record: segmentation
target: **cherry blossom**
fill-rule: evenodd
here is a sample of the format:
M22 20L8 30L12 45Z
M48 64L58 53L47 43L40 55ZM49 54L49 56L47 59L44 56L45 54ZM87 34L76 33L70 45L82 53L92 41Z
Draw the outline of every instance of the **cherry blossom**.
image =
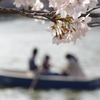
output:
M39 1L41 0L15 0L15 2L13 3L16 7L20 8L18 7L21 7L21 4L23 6L27 6L31 5L33 11L34 10L39 10L43 8L44 6L42 2Z
M89 16L89 15L82 17L81 16L82 14L86 14L87 10L90 9L91 9L97 5L98 1L96 0L49 0L49 7L52 7L55 12L56 13L52 16L56 16L54 17L56 18L52 17L54 19L49 21L52 21L52 24L48 27L47 28L48 31L51 32L51 33L53 37L52 41L54 44L67 43L72 42L76 43L76 40L79 39L80 39L86 35L86 33L89 29L88 25L86 24L91 21L91 18L87 16ZM16 5L16 7L20 7L21 5L23 6L27 6L31 5L32 7L31 11L32 10L39 10L43 8L44 7L43 3L39 0L15 0L14 5Z
M62 18L62 21L59 21L59 20L55 23L54 24L52 23L53 24L49 26L51 27L47 27L48 31L50 31L52 34L53 38L53 42L54 44L67 43L72 42L76 43L76 41L78 38L81 39L81 37L84 37L86 33L89 29L88 24L87 26L87 22L91 21L91 18L87 16L85 17L77 18L76 20L69 16L67 16L65 21L65 19L63 20Z
M21 5L25 6L26 2L25 4L25 0L14 0L16 1L12 4L16 5L16 7L20 7Z
M93 8L94 7L97 5L98 1L96 0L90 0L90 5L89 6Z

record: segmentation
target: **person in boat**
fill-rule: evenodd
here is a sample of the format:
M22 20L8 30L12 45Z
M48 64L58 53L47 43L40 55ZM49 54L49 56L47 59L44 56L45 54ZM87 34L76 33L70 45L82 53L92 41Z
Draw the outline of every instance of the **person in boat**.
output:
M32 56L29 61L29 68L31 71L35 71L39 69L38 68L35 62L35 59L38 52L37 48L35 48L32 53Z
M41 73L44 74L50 74L50 65L51 67L50 62L50 56L48 55L46 55L43 62L41 68L42 66L41 71Z
M69 76L80 77L85 77L85 75L81 68L77 59L75 58L77 57L72 56L74 55L68 54L65 56L68 61L69 61L69 65L67 67L66 73L67 72Z

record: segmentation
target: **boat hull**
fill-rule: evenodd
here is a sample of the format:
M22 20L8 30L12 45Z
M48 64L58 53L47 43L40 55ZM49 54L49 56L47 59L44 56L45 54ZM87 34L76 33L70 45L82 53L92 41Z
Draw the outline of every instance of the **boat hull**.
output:
M95 79L95 80L88 81L82 82L84 81L61 81L47 80L38 80L38 81L35 88L45 88L43 89L56 88L57 89L62 88L77 89L94 89L100 86L100 80L99 79ZM27 87L27 88L31 85L32 81L35 81L31 79L24 79L20 78L8 77L0 76L0 85L9 86L14 86L23 87Z
M68 76L64 76L50 75L46 76L48 75L41 75L38 80L35 87L36 88L48 89L53 88L58 89L62 88L77 89L94 89L100 87L100 78L91 79L91 80L74 79L74 80L69 78L65 78ZM36 79L35 79L31 77L32 78L26 77L20 77L10 76L6 74L7 75L0 75L0 85L9 86L25 87L28 87L26 88L30 87L30 86L33 81L33 83L33 85L35 80L36 82Z

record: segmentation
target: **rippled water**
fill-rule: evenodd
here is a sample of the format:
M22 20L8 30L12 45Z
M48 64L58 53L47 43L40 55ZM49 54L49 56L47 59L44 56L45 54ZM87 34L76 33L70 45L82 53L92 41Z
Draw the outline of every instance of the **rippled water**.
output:
M53 89L49 90L35 90L34 92L30 93L27 89L17 88L6 88L4 89L0 89L0 100L100 100L100 90L98 89L99 90L89 91L84 91L86 90L82 91L77 91L64 89L56 90Z
M49 54L51 57L51 64L54 66L52 70L55 71L60 72L59 66L60 67L65 66L66 62L64 56L65 54L70 53L74 54L79 60L82 67L84 71L87 75L96 75L100 76L100 48L99 43L100 45L100 27L94 28L89 31L86 36L86 37L79 40L77 42L74 46L73 43L56 45L52 43L52 37L50 33L46 31L45 32L45 27L49 25L47 23L43 25L40 23L35 23L34 20L28 19L15 19L17 20L13 20L2 22L0 22L0 69L22 70L28 70L28 60L31 55L31 52L34 47L36 47L39 49L39 53L37 57L37 64L40 65L45 54ZM36 90L31 95L27 89L19 88L0 88L0 100L47 100L99 100L100 96L100 89L95 90L91 91L74 91L65 89L55 90L54 89L48 90Z

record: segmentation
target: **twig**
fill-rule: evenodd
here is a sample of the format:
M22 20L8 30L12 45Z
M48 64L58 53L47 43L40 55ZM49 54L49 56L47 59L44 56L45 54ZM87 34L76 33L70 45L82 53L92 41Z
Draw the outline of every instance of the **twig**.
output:
M88 13L90 17L96 17L94 18L99 17L100 17L100 13L91 13L92 11L100 8L100 6L93 8L87 11L86 14L82 14L80 17L84 16L82 17L84 17L88 15Z
M0 14L17 14L27 17L31 18L44 19L42 20L47 19L53 22L56 22L56 20L60 20L62 18L54 18L55 12L54 11L50 12L52 11L48 12L42 11L33 11L22 9L12 8L8 8L0 7ZM96 9L99 9L100 7L99 5L98 7L96 7L88 11L87 12L86 14L82 14L80 17L88 15L89 13L91 14L88 16L93 17L95 18L100 17L100 13L91 13L89 12L91 12ZM39 16L44 17L42 18L38 18Z
M100 17L100 13L91 13L89 16L93 18L95 18Z
M100 6L93 8L87 11L86 15L87 15L92 12L92 11L100 8Z
M18 14L26 17L33 18L35 17L33 16L41 16L46 18L52 21L54 21L51 17L50 15L53 13L49 13L41 11L30 11L22 10L14 8L8 8L0 7L0 14Z
M87 26L94 27L100 26L100 22L92 22L87 24L89 25Z

